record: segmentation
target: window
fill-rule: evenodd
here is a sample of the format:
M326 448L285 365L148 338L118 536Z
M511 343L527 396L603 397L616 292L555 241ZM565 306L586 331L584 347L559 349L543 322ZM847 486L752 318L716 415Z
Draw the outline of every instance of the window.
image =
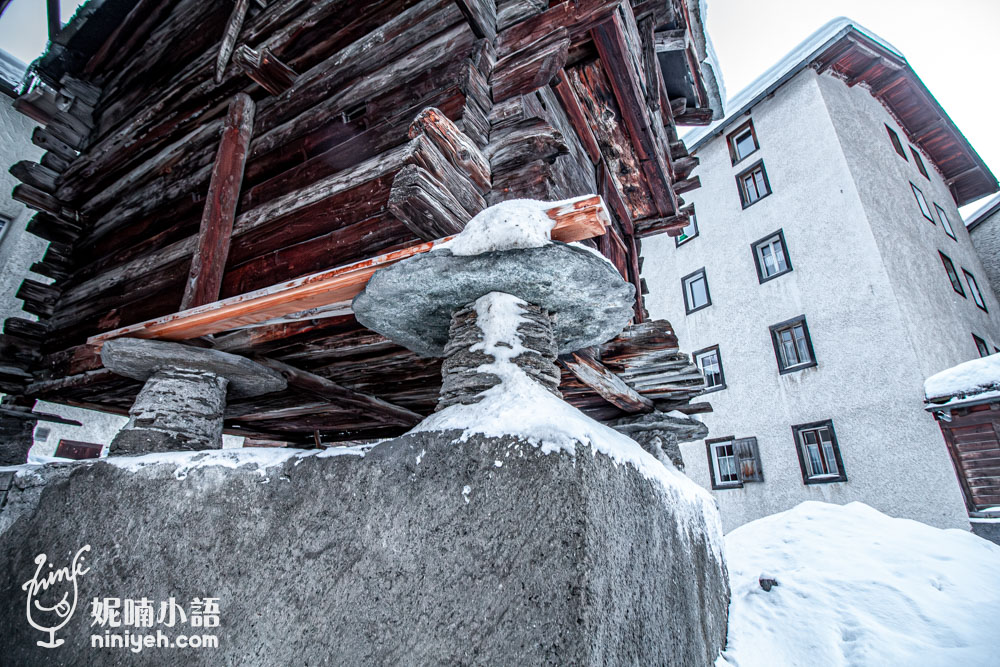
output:
M906 155L897 133L893 130L886 124L885 127L888 133L893 146L897 153L905 160L907 160Z
M977 306L984 311L988 312L987 308L985 304L977 283L973 275L963 268L963 272L970 291Z
M924 178L929 180L929 176L925 166L921 157L917 149L910 145L910 151L918 170Z
M804 315L770 327L774 349L780 373L783 374L817 366L806 322Z
M990 355L989 348L985 340L974 334L971 335L976 345L980 357L986 357Z
M957 240L956 236L949 219L942 208L935 203L934 206L937 212L939 218L945 231L953 240Z
M711 305L711 302L705 269L703 268L682 278L682 282L686 311L689 314Z
M696 217L693 212L689 217L689 221L687 226L683 228L681 234L675 238L675 246L679 246L684 243L690 240L698 235L698 229Z
M832 421L826 421L792 426L804 483L811 484L847 481Z
M921 190L918 188L911 182L910 184L922 214L925 218L934 223L934 220L927 202Z
M718 345L698 351L692 354L697 364L704 374L706 382L706 388L704 393L721 390L726 388L724 373Z
M34 434L34 440L38 442L45 443L48 439L50 435L51 431L50 427L40 425L35 427Z
M777 232L752 244L752 249L759 282L762 283L779 276L792 270L782 229Z
M741 161L759 149L759 144L755 132L752 120L749 120L740 126L733 132L728 135L728 143L732 161L734 165Z
M762 161L759 161L746 170L737 175L736 179L743 208L748 207L771 193L766 173Z
M939 251L942 262L945 268L954 291L965 297L964 289L955 269L953 262L950 258Z
M741 487L745 483L764 481L760 456L756 438L754 437L735 439L731 437L706 440L706 444L713 489Z

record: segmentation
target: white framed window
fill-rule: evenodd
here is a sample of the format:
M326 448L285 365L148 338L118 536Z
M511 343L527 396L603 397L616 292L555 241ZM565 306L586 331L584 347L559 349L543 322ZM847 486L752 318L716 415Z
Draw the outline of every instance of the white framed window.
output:
M721 390L726 388L724 373L718 345L694 352L693 355L695 361L701 370L706 380L706 388L703 393Z
M748 120L727 136L731 156L732 164L736 164L758 150L759 146L752 120Z
M744 209L771 194L770 187L763 161L759 161L736 176L741 203Z
M886 124L885 127L890 138L893 147L899 156L908 161L901 142L896 132Z
M681 234L675 238L675 246L679 247L680 246L698 235L698 229L696 216L693 212L689 217L688 225L683 228Z
M988 312L982 295L978 287L978 285L973 275L967 270L963 268L962 270L974 301L978 307L984 311Z
M784 374L815 366L816 363L808 328L803 315L770 327L775 354L780 373Z
M713 489L735 488L742 487L744 483L764 481L760 456L756 437L738 438L729 437L706 440L706 445Z
M921 174L925 179L929 180L929 176L925 166L921 157L919 153L916 148L911 145L910 148L910 152L914 159L914 163Z
M911 182L910 185L921 212L924 217L933 223L935 222L931 214L931 211L922 191Z
M705 269L703 268L682 278L682 287L684 292L684 296L686 311L689 314L711 305L711 301Z
M788 254L783 232L780 228L777 232L752 244L752 249L759 282L763 283L791 271L792 267Z
M949 219L943 209L939 205L935 203L934 206L943 228L948 236L957 241L956 236Z
M803 478L805 484L827 483L847 480L838 444L831 420L798 425L792 427L797 447L799 460Z
M985 357L990 356L989 346L987 344L985 340L975 334L971 334L973 339L980 357Z

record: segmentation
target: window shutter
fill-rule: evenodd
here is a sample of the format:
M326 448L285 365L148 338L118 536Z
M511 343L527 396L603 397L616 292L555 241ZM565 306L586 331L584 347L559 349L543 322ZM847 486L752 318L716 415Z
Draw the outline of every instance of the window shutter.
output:
M750 437L734 440L734 447L739 465L740 475L742 482L764 482L761 463L757 441L755 437Z

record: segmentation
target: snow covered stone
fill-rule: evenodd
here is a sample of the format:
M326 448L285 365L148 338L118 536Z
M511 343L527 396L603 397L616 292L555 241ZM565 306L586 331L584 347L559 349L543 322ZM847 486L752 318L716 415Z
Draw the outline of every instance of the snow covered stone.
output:
M959 399L1000 392L1000 354L995 354L962 363L931 376L924 382L925 400L930 403L944 403L953 399Z

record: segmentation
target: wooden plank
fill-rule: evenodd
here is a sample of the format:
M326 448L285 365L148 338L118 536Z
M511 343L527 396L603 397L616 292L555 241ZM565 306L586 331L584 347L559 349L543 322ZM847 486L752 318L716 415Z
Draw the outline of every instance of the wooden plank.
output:
M497 34L497 9L495 0L454 0L469 23L476 37L494 40Z
M220 301L118 329L91 337L87 342L100 346L104 341L123 336L177 340L185 340L270 320L308 309L342 303L346 305L362 290L370 277L378 269L431 249L442 241L428 242L344 266L313 274ZM546 212L555 222L552 238L566 243L602 235L610 223L610 217L602 199L595 194L553 204Z
M55 414L34 412L29 410L17 410L9 408L0 407L0 414L26 420L34 420L73 426L82 426L81 422L75 420L67 419Z
M251 0L237 0L227 23L219 49L216 61L215 78L216 85L221 83L243 24Z
M273 95L279 95L292 86L297 78L298 73L279 59L266 47L258 52L243 43L236 51L233 57L235 63L253 80L266 90Z
M193 257L180 309L184 310L211 302L218 299L225 269L246 160L252 133L255 107L251 98L243 93L238 93L230 105L216 157L206 203L202 216L197 249Z
M430 107L421 111L409 126L408 135L411 139L422 133L436 146L444 157L457 169L466 175L477 187L482 195L490 190L492 180L490 163L475 144L450 120L438 109Z
M653 411L653 402L642 396L594 357L592 353L585 350L581 350L559 358L560 362L582 382L596 392L608 402L629 413L644 413Z

